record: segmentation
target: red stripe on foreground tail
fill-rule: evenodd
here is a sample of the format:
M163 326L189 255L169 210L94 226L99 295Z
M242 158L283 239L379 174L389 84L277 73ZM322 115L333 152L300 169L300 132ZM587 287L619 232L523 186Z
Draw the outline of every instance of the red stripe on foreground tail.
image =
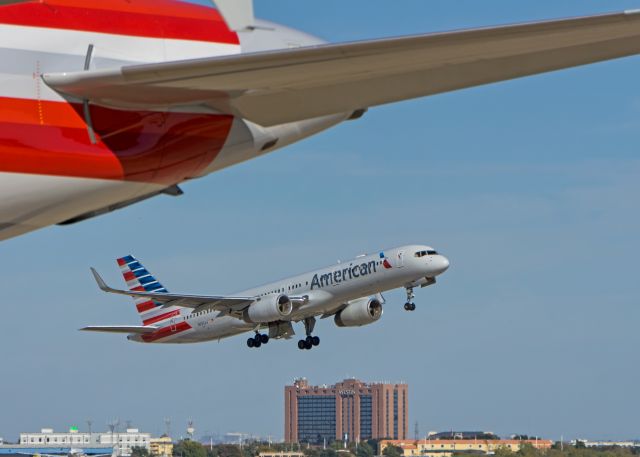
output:
M162 39L175 39L239 45L238 35L229 29L217 10L198 5L168 0L137 0L133 3L129 0L47 0L46 5L42 2L36 2L6 6L0 10L0 24L6 24L77 31L83 31Z

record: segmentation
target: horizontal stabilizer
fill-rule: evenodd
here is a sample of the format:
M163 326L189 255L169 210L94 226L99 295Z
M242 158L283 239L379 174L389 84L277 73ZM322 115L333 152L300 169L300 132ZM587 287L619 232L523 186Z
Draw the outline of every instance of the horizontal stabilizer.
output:
M52 88L64 94L105 106L140 109L205 104L221 113L237 116L265 126L354 111L382 104L431 95L632 55L640 53L640 11L628 11L622 13L394 38L324 45L178 61L162 62L95 70L45 74L42 79ZM238 0L216 1L224 14L225 6L234 11L246 2Z
M104 332L109 333L115 333L138 334L147 334L152 333L157 330L157 327L151 326L126 326L90 326L79 329L82 331Z

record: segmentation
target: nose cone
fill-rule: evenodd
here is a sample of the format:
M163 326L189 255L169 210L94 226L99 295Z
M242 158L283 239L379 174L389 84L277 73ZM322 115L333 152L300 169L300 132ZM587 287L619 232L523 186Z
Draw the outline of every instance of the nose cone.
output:
M449 260L445 257L441 255L440 255L433 259L432 266L435 275L439 275L443 273L449 268L450 264Z

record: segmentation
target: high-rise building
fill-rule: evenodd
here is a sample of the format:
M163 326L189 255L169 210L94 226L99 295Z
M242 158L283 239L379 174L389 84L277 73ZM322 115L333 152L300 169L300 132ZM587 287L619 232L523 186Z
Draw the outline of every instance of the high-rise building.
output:
M403 440L408 437L408 385L403 383L394 384L380 383L365 383L355 379L348 379L331 386L310 386L305 378L295 380L293 385L285 387L285 442L321 443L329 443L335 440L356 441L387 438Z

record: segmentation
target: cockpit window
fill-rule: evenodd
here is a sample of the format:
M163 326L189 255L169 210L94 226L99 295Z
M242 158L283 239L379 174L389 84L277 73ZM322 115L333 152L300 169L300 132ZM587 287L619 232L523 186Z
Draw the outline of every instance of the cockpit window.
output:
M423 257L429 255L437 255L437 251L433 250L423 250L425 251L421 251L415 252L414 256L418 258Z

